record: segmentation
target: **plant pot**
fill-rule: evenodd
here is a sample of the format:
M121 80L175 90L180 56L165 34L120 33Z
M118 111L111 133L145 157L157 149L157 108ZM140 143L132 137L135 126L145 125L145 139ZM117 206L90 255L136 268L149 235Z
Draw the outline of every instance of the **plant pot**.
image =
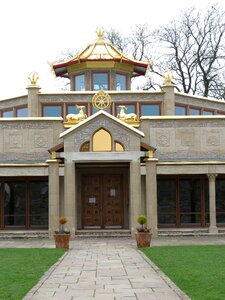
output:
M70 234L54 234L54 236L56 248L62 248L69 249L69 246Z
M150 247L150 245L152 234L149 232L136 232L135 235L138 249L139 248L146 247Z

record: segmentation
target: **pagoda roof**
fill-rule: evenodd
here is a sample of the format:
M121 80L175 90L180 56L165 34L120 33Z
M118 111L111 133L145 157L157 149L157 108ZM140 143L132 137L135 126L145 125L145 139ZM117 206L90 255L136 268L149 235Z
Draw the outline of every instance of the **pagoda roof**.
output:
M52 64L52 67L54 71L56 76L68 77L68 68L70 66L87 62L117 62L123 64L127 64L133 67L132 76L145 75L146 70L148 66L148 62L143 62L132 59L125 56L111 44L105 40L103 36L105 31L102 29L97 29L96 31L97 35L97 39L93 43L89 45L81 52L70 59L66 61Z

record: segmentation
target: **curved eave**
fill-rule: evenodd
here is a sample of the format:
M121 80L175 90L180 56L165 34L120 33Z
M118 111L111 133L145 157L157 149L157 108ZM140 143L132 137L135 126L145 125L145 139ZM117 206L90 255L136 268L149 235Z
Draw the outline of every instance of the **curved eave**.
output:
M133 76L144 75L146 71L148 64L148 63L130 60L125 57L120 57L122 58L104 59L79 59L77 58L66 62L53 65L53 69L57 77L58 76L68 76L67 67L73 65L81 63L90 62L107 62L111 61L133 65L134 69L134 73Z

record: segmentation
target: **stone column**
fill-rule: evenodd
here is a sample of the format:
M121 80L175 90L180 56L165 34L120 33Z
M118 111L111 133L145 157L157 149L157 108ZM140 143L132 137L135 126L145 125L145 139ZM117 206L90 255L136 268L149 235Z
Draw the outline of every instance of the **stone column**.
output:
M146 213L148 220L148 228L151 228L151 230L153 237L157 237L158 236L157 215L157 167L156 165L158 161L158 159L151 157L150 157L145 160L146 164Z
M162 87L162 91L164 92L163 111L163 115L167 115L174 116L175 114L175 98L174 89L175 85L172 82L173 77L171 72L170 71L168 71L163 74L164 79L165 83L164 84Z
M210 220L209 233L218 233L218 229L216 223L216 190L215 181L217 174L208 174L209 184L209 214Z
M166 85L162 86L162 90L166 93L164 95L163 108L163 115L167 115L174 116L175 114L175 100L174 89L174 85L170 84L172 85Z
M77 216L76 207L77 207L76 202L76 190L75 185L76 187L75 176L75 163L71 161L66 161L65 159L64 168L64 214L67 219L68 219L68 223L66 224L66 228L70 229L72 239L75 235L75 233L77 225L77 219L76 221Z
M28 78L30 80L30 84L27 88L28 92L28 117L37 117L41 116L40 106L38 94L40 89L40 86L37 85L37 82L39 78L37 72L31 72Z
M59 161L55 158L51 158L53 159L47 160L48 166L49 186L49 237L53 237L54 231L58 229L59 227L59 220L58 222L59 214L59 210L60 192L59 171Z
M139 160L137 161L132 161L130 164L130 227L132 236L134 237L136 229L138 225L137 222L137 218L141 213L141 175L140 162Z

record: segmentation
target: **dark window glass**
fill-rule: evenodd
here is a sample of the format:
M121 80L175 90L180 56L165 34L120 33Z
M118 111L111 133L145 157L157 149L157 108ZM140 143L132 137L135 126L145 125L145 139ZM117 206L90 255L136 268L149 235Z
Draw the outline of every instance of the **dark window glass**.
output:
M141 105L141 116L156 116L160 115L160 106L158 105L149 105L143 104L145 105Z
M75 90L78 91L85 91L85 75L83 74L81 75L79 75L75 76Z
M116 75L116 90L126 90L126 77L125 75L117 74Z
M201 214L196 214L201 212L201 187L200 180L198 179L183 179L179 181L179 199L180 205L181 219L181 223L190 223L192 224L197 223L201 223ZM188 212L190 213L188 214L184 214Z
M191 108L189 110L189 115L200 115L201 113L199 109Z
M12 110L10 111L3 111L2 116L5 118L9 117L13 117L13 111Z
M186 108L181 106L175 106L175 114L178 115L186 115Z
M47 227L48 223L48 182L38 182L34 181L36 182L30 182L29 187L29 191L30 211L30 226L33 227Z
M45 105L43 108L43 116L46 117L58 117L62 116L62 106L51 106Z
M5 226L8 227L25 227L26 223L26 186L25 182L5 182L3 187L4 201Z
M158 217L158 223L161 224L176 224L176 215L175 217L176 211L176 181L173 179L166 179L160 180L160 178L157 182L157 189Z
M28 115L28 109L26 108L20 108L18 109L17 110L17 117L27 117Z
M127 114L131 113L135 113L135 105L128 105L122 104L120 105L125 105L126 107L125 113ZM119 106L119 104L116 108L116 114L119 114L121 109Z
M108 90L108 74L106 73L94 73L93 76L93 89L94 91L101 90Z
M216 181L216 207L217 219L217 223L225 223L225 187L225 178L217 178Z

